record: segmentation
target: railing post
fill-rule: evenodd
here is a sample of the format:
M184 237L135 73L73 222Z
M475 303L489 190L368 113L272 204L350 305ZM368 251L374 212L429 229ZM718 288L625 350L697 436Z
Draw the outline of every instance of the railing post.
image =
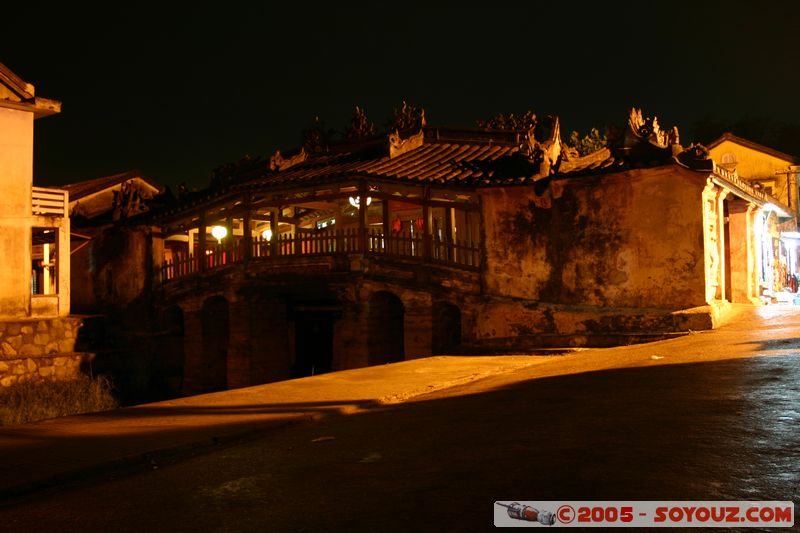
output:
M423 249L423 260L429 261L431 257L431 238L429 225L430 225L429 201L430 199L430 189L427 185L424 190L422 210L423 226L422 234L423 233L422 247Z
M341 229L335 229L335 251L338 253L343 253L345 250L343 234Z
M456 261L455 253L458 253L454 249L453 222L452 224L453 209L450 207L445 208L445 255L447 261Z

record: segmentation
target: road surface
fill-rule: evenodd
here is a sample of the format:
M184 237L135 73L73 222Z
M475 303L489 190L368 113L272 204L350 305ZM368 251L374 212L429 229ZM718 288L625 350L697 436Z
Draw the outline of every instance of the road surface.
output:
M64 488L6 501L0 510L3 531L485 531L492 528L495 501L534 500L784 500L800 500L800 308L772 306L760 309L743 309L732 323L718 330L645 345L585 351L559 357L535 358L535 363L401 401L324 415L283 426L267 434L165 464L154 463L148 471L116 476L112 473Z

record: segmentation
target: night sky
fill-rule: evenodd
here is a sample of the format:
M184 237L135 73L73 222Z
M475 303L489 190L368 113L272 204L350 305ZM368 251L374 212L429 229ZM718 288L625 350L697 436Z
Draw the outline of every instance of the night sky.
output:
M36 121L35 182L40 185L55 185L94 178L137 168L160 183L206 187L213 168L248 155L268 157L277 149L288 151L299 144L301 132L317 114L329 128L343 130L358 103L378 126L384 125L402 100L425 108L429 125L470 126L499 112L558 114L562 119L562 132L624 122L631 105L658 116L662 126L678 125L684 146L692 140L693 125L704 116L729 121L751 116L800 124L800 107L795 103L800 90L800 7L797 2L703 2L700 7L682 2L597 2L586 8L583 2L563 2L563 6L498 7L504 2L487 2L482 9L460 2L431 7L406 1L344 6L344 2L329 2L325 8L297 2L280 7L235 7L235 2L215 2L225 8L194 7L181 10L161 6L93 9L69 7L4 10L0 61L36 87L37 95L63 101L62 114Z

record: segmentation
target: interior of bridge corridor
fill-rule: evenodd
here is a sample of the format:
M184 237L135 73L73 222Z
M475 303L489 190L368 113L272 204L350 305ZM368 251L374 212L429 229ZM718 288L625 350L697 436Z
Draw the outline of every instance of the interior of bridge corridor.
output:
M371 185L363 192L355 185L344 184L313 191L304 191L280 201L256 194L232 198L220 205L188 213L171 222L165 233L162 267L162 281L248 259L361 252L392 256L420 258L477 268L480 262L480 214L477 195L447 191L425 191L418 187Z

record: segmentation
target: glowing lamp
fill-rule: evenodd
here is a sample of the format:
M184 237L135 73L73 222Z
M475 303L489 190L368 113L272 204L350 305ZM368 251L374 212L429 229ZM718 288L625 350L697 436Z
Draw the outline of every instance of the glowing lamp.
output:
M360 197L349 197L349 202L353 207L360 208ZM366 205L368 206L372 203L372 198L370 197L366 197Z
M270 242L273 234L271 229L267 227L261 234L262 238Z
M226 237L228 232L226 227L217 225L219 226L213 226L211 232L212 236L218 240L218 243L221 243L221 240Z

